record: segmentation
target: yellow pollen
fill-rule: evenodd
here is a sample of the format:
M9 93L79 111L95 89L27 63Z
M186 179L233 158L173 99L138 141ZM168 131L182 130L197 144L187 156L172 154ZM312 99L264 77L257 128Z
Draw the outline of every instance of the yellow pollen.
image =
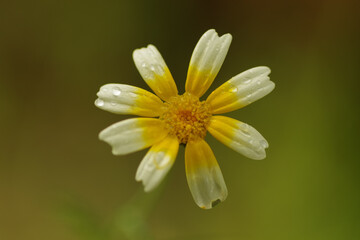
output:
M197 97L189 93L185 93L184 95L173 97L168 101L164 103L164 109L163 113L160 117L161 120L165 122L166 128L168 130L169 134L177 137L180 143L186 144L189 140L194 140L205 137L207 130L207 126L209 122L211 115L209 108L205 101L200 102Z

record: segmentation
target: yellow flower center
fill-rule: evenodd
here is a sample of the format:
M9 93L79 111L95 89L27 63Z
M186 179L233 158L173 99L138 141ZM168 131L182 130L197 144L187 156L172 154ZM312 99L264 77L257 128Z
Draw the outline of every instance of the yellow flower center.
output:
M177 137L180 143L186 144L189 141L194 140L205 137L207 130L207 126L209 122L211 115L209 108L205 101L199 101L199 99L193 95L189 93L185 93L184 95L173 97L168 101L164 103L164 111L160 118L161 120L165 122L166 128L168 130L169 134Z

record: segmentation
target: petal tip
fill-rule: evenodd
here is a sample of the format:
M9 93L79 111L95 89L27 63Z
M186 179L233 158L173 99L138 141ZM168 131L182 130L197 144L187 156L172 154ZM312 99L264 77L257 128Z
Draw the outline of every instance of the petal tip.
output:
M142 49L140 48L136 49L135 49L132 54L133 59L137 59L136 58L140 53L138 52Z
M229 33L227 33L223 35L219 38L223 38L225 42L226 41L230 41L231 43L232 39L232 35Z
M98 135L99 140L104 141L105 141L104 136L104 130L102 130Z
M144 192L148 193L155 189L155 187L151 187L145 186L143 183L144 187Z
M262 72L267 74L267 75L271 73L271 69L267 66L257 66L259 67L255 67L255 69L258 68L256 69L262 70Z
M276 85L273 81L270 81L269 93L274 90L274 89Z
M253 160L264 160L266 157L266 153L264 148L263 151L264 152L257 154L259 155L245 156Z
M216 30L214 29L210 29L206 31L203 35L206 35L204 36L211 34L217 34Z

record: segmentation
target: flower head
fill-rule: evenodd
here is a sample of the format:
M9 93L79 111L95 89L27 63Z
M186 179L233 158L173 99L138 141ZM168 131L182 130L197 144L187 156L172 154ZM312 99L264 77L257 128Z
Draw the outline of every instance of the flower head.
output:
M100 132L99 138L111 145L113 155L123 155L151 147L141 162L136 173L136 181L142 181L146 192L156 188L169 171L175 161L180 143L185 145L185 157L186 175L189 187L196 204L200 207L206 209L212 208L216 204L225 200L227 196L227 189L220 168L210 147L204 139L207 131L224 144L249 158L259 160L266 157L265 149L269 146L267 142L259 132L249 125L228 117L216 115L236 110L245 106L261 98L269 93L274 89L275 85L269 78L270 69L266 67L255 67L237 75L226 82L210 94L206 101L200 101L201 97L211 85L220 69L233 37L229 33L219 37L215 30L208 30L200 39L196 46L191 58L187 76L184 95L178 95L178 90L171 74L165 62L157 49L152 44L145 48L138 49L133 52L133 59L142 77L155 94L149 92L140 88L123 84L107 84L101 87L95 105L104 110L119 114L129 114L141 116L140 118L133 118L118 122Z

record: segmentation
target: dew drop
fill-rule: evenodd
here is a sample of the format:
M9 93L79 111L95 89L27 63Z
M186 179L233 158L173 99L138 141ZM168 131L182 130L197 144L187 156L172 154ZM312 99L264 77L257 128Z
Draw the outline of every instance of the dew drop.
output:
M118 88L114 88L112 92L114 96L118 96L122 93L121 92Z
M111 102L110 104L113 106L117 105L116 104L116 102Z
M150 67L151 71L155 71L155 67L153 66Z
M223 85L220 86L221 91L227 91L228 89L228 87L223 84Z
M135 98L139 97L138 96L136 93L130 92L129 91L128 96Z
M242 129L242 133L247 136L251 136L250 135L247 131L243 130Z
M251 78L244 78L243 84L244 82L244 84L248 84L253 80Z
M259 142L262 147L264 148L268 148L269 146L267 141L265 140L260 140Z
M253 101L251 100L253 96L253 94L248 94L245 99L250 103Z
M160 169L164 167L168 164L168 163L167 159L168 160L165 156L165 153L164 152L160 152L156 154L153 160L154 164L158 170L159 169Z
M96 99L95 104L95 105L99 107L104 106L104 101L101 99Z
M249 126L247 124L243 124L241 131L244 135L249 136L250 136L250 133L248 132Z
M237 87L234 87L230 89L230 92L235 93L239 90L238 89Z
M157 94L162 94L164 92L160 89L162 88L157 88Z
M145 171L149 172L153 171L153 170L155 167L155 165L153 164L146 164L144 168Z
M146 67L146 63L142 63L142 65L141 66L145 68Z

